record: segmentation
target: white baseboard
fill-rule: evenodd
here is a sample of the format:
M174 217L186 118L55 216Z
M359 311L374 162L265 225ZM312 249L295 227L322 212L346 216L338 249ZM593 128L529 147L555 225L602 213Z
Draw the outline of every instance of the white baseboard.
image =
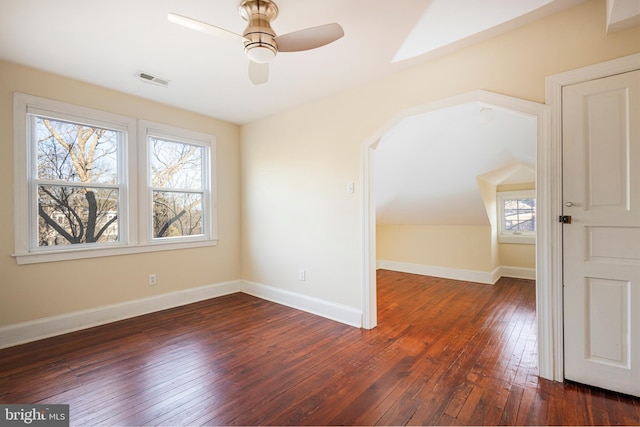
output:
M356 327L362 327L362 313L359 309L315 298L274 287L251 282L238 280L174 292L117 304L63 314L21 323L0 327L0 349L117 321L225 295L241 292L317 315Z
M377 261L377 268L414 274L445 278L455 280L467 281L486 284L495 284L500 277L511 277L518 278L535 279L535 269L516 267L500 266L490 272L460 269L402 262L383 260Z
M241 281L233 281L173 292L151 297L64 314L6 326L0 328L0 348L4 348L58 335L105 324L145 314L192 303L233 293L240 292L242 285Z
M499 277L505 277L525 279L536 280L536 268L529 268L506 266L500 266L500 272Z
M395 271L430 276L445 278L455 280L467 281L488 284L492 284L496 281L494 272L484 272L480 271L459 269L444 267L393 261L381 260L378 262L379 268Z
M362 327L362 311L356 308L320 299L278 288L253 282L238 280L189 289L97 308L69 313L6 326L0 328L0 349L92 327L225 295L240 292L337 321L355 327ZM492 272L485 272L380 260L378 264L378 268L404 272L480 283L493 284L502 276L531 279L535 279L535 269L530 269L515 267L498 267Z
M362 327L362 311L353 307L331 302L286 290L270 286L248 281L244 281L242 287L242 292L270 301L307 312L346 324L355 327Z

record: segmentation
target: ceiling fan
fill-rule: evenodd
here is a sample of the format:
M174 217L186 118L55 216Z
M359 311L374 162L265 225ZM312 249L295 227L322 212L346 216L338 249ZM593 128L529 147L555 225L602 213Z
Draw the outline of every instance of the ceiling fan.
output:
M333 23L300 30L278 36L271 27L271 23L278 15L278 6L271 0L243 0L238 8L241 16L248 24L242 35L227 30L201 21L173 13L168 14L169 21L210 35L243 41L245 53L249 59L249 78L256 85L268 82L269 70L269 62L274 59L278 52L298 52L317 48L333 42L344 36L344 31L339 24Z

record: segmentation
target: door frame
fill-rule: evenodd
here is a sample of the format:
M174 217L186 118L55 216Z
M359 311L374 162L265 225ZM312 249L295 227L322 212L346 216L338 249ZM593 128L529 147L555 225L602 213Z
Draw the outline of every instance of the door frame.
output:
M550 299L553 294L549 268L553 251L544 250L556 224L552 219L549 196L551 192L549 188L554 181L549 179L548 155L550 144L550 111L547 105L482 90L477 90L401 111L373 134L362 144L363 174L363 199L362 312L362 328L373 329L377 324L376 271L376 217L375 192L373 184L374 168L374 152L382 136L394 127L404 118L466 103L478 102L537 118L536 176L538 221L537 222L536 268L536 308L538 328L538 364L540 376L551 379L554 366L550 365L554 339L552 312L547 308L551 306Z
M546 104L550 106L551 112L551 133L547 143L543 148L544 160L539 162L548 181L549 185L545 187L549 204L549 212L555 213L547 219L557 218L562 212L562 90L564 86L580 83L640 69L640 53L627 56L546 77ZM562 225L555 220L544 236L537 237L545 239L545 246L550 248L549 261L545 275L552 285L550 289L551 293L547 297L547 304L544 315L551 319L549 326L552 340L546 344L551 346L544 351L545 363L552 368L552 376L546 377L558 381L564 381L564 354L563 335L564 331L563 290L562 235ZM539 350L539 357L543 359L543 351Z

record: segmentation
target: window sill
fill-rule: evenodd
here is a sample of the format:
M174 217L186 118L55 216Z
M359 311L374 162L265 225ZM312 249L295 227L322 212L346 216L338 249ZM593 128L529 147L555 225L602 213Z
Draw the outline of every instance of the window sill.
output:
M21 253L12 255L16 260L17 264L21 265L41 263L103 257L135 254L153 252L196 248L217 246L218 239L206 239L208 240L188 241L165 243L161 243L142 245L134 245L114 247L83 248L41 252Z
M521 244L527 244L531 245L535 244L536 239L535 235L498 235L498 243Z

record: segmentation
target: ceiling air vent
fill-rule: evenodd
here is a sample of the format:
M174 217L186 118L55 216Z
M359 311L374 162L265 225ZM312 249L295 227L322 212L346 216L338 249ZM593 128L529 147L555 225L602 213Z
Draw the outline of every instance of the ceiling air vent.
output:
M135 75L143 82L154 84L163 87L167 88L169 83L169 81L146 73L140 72Z

